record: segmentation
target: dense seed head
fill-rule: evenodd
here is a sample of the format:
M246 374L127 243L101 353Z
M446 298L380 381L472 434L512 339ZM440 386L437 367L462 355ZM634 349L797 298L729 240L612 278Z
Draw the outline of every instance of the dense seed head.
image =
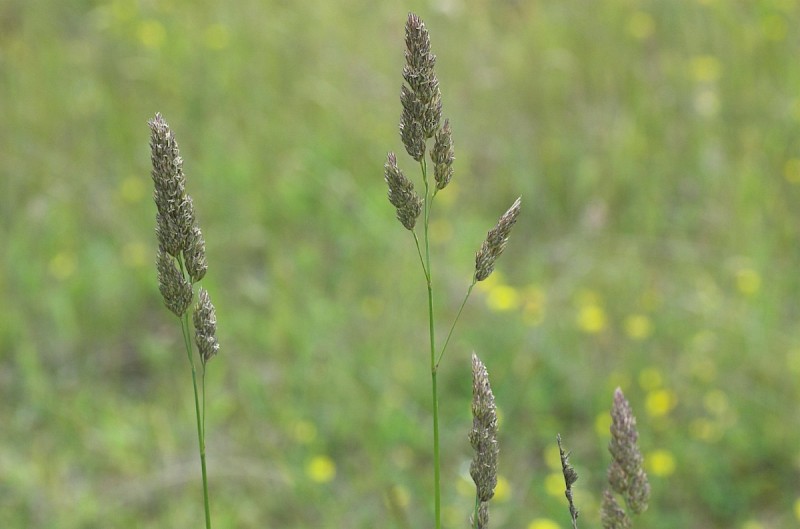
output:
M633 512L638 514L646 510L650 492L650 487L645 473L643 469L643 459L637 443L638 439L638 433L636 427L636 421L629 403L625 398L620 388L615 390L611 414L612 422L610 429L611 437L609 444L609 451L613 459L608 470L608 480L612 490L624 496L628 506Z
M497 440L497 416L494 398L490 385L487 371L484 365L473 352L472 359L473 389L472 408L473 426L469 434L469 440L474 451L474 455L470 468L470 474L476 486L477 495L480 501L487 502L493 497L497 481L497 462L499 451Z
M216 336L216 320L215 309L208 293L205 289L200 288L198 294L198 301L195 307L193 315L193 321L195 329L195 339L202 362L204 365L218 353L219 345Z
M557 443L559 451L563 475L565 482L565 495L568 500L569 510L573 526L573 529L577 529L577 523L579 512L574 503L574 500L572 487L578 479L578 475L575 469L569 462L569 453L563 448L560 433L557 436Z
M156 231L160 246L169 254L177 259L183 251L187 266L191 266L190 275L194 281L199 280L205 272L204 244L197 225L192 199L185 191L185 176L183 172L183 162L176 139L163 117L158 113L148 123L152 132L150 141L152 166L152 177L154 185L154 201L157 207Z
M452 136L449 120L445 119L441 129L436 133L435 138L434 145L431 151L431 159L434 165L434 175L437 190L440 190L447 186L452 178L453 173L454 151Z
M617 502L612 492L606 489L603 494L601 510L601 524L604 529L630 529L631 525L630 519Z
M500 218L496 226L486 234L487 236L476 256L475 281L484 281L493 271L497 258L501 255L504 250L512 228L516 222L520 212L521 204L521 196L513 204Z
M190 283L186 280L181 272L177 267L173 258L169 256L164 248L159 247L157 254L157 266L159 289L163 297L166 306L175 314L180 317L185 313L192 300L192 288Z
M154 200L158 210L157 231L159 242L169 254L176 257L184 247L186 234L191 228L186 219L187 214L192 215L191 204L185 205L185 178L182 167L183 163L175 137L169 127L160 114L156 114L153 120L148 122L151 130L150 148L151 146L152 177L154 185Z
M398 220L409 230L413 230L417 219L421 212L423 203L421 197L415 192L413 184L398 167L396 157L394 153L390 152L387 156L387 161L384 166L384 177L388 187L388 198L391 204L396 207Z
M405 52L406 64L403 69L403 77L407 84L401 87L401 101L403 108L400 123L401 138L408 153L417 161L421 161L425 151L425 140L431 138L439 128L442 110L441 95L439 83L434 70L436 57L431 51L430 38L424 23L417 15L411 13L408 17L405 29L406 48Z
M204 277L208 268L205 256L205 242L200 228L196 225L194 225L191 232L187 238L188 245L184 252L186 268L188 274L193 282L198 282Z
M474 514L470 517L470 526L474 527L478 529L489 529L489 521L488 502L480 502L478 509L476 521Z

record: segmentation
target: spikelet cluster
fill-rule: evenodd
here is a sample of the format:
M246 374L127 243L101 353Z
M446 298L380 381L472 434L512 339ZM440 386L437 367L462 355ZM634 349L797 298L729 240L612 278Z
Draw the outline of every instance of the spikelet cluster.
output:
M649 482L643 468L643 458L638 446L638 433L636 427L636 420L629 404L619 387L615 391L611 414L612 422L610 429L611 437L608 448L612 458L607 474L610 490L604 492L601 517L604 529L616 529L630 527L630 521L627 515L617 502L612 491L622 496L629 510L638 515L647 509L650 492Z
M192 301L193 295L192 285L204 278L208 267L205 254L205 241L196 219L192 198L185 192L186 182L178 144L167 122L158 113L148 123L151 133L150 142L155 204L157 208L156 231L158 241L157 266L159 289L169 310L179 317L183 317ZM216 354L219 346L215 337L216 323L214 308L206 290L200 289L199 301L194 311L193 320L196 330L197 343L204 363Z
M398 167L396 157L394 153L390 152L387 156L387 161L384 166L384 177L388 187L388 198L390 202L396 209L397 213L397 217L406 229L413 230L423 207L423 200L416 192L412 183Z
M424 23L417 15L410 13L405 27L406 63L403 69L403 77L406 83L401 88L401 102L403 109L400 122L401 137L408 154L420 162L425 154L425 141L433 136L438 129L442 114L441 94L438 79L434 70L436 56L432 53L429 35Z
M477 355L472 353L472 368L473 390L472 405L473 425L469 435L469 441L474 451L474 455L470 467L470 474L476 486L476 495L479 506L475 525L479 528L488 528L488 502L494 495L495 488L497 484L497 464L499 452L497 437L498 428L496 407L486 368Z
M565 495L568 500L569 510L574 529L577 529L577 521L579 514L579 510L575 507L572 487L578 479L578 475L575 469L569 462L569 453L564 450L562 443L560 434L558 434L557 439L563 475L565 482Z
M448 119L442 125L442 103L439 82L434 69L437 57L432 53L429 34L423 21L412 12L408 16L405 28L405 64L401 73L405 82L401 86L400 98L402 107L399 129L402 142L408 154L418 162L424 162L428 140L434 138L430 154L435 184L434 194L447 186L453 177L453 163L455 159L451 128ZM384 169L384 177L389 188L388 199L397 210L397 217L406 229L413 230L417 219L423 209L424 199L417 194L412 183L398 167L395 153L389 152Z
M519 197L506 212L500 218L495 227L488 232L485 240L476 255L475 281L484 281L493 271L497 258L501 255L504 250L512 228L516 222L520 212L521 204L521 197Z

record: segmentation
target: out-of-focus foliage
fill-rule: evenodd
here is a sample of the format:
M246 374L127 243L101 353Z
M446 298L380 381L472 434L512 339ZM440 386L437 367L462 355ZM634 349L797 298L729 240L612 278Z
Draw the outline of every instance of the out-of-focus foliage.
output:
M162 306L156 281L147 120L160 110L177 134L210 265L205 281L215 300L222 349L209 370L207 434L213 517L217 528L420 527L431 524L432 486L424 281L410 234L396 222L382 179L386 151L395 150L407 175L417 174L397 135L405 16L412 9L427 22L456 149L455 177L436 200L433 223L434 282L442 337L473 274L474 253L498 216L520 192L525 207L497 270L468 305L440 372L446 526L463 527L470 511L469 450L470 352L477 350L489 369L500 416L500 476L492 514L495 527L565 528L570 524L554 435L560 431L580 477L574 492L583 523L597 527L613 388L621 385L639 420L640 441L652 487L650 509L634 523L656 529L796 526L800 507L800 329L800 5L792 1L509 1L367 2L5 0L0 6L0 521L2 528L198 527L203 517L189 375L175 318Z

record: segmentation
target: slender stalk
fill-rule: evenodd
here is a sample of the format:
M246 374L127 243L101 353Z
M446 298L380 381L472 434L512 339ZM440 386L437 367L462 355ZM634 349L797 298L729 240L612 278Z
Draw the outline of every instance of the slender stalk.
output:
M423 223L424 233L423 237L424 251L423 269L425 273L428 298L431 382L432 394L433 438L434 480L434 497L435 529L441 529L441 475L438 387L437 375L438 367L436 360L435 331L433 301L432 270L431 266L430 251L429 221L432 202L425 158L423 157L420 163L425 190L424 200Z
M209 498L204 433L205 395L203 391L203 399L202 412L198 387L196 370L192 352L188 313L181 318L181 323L185 346L191 369L195 406L198 440L203 486L205 521L206 529L211 529L210 505Z
M452 324L444 344L436 362L437 369L444 354L454 330L456 325L460 318L462 312L470 296L473 289L477 282L473 278L473 281L469 287L466 294L464 299Z

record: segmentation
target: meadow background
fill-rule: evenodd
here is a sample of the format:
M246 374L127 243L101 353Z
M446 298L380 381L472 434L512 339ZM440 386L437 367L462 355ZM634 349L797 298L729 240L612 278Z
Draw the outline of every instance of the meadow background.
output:
M800 524L800 4L790 0L620 0L375 2L3 0L0 12L0 526L37 528L198 527L202 522L202 499L190 378L176 319L163 305L157 288L147 120L161 111L177 135L211 266L204 282L217 306L221 354L209 364L207 434L212 511L216 528L423 527L432 525L429 383L424 282L411 237L394 218L382 177L386 151L393 150L409 176L417 174L397 132L405 18L412 9L427 22L438 63L445 115L451 119L456 151L454 183L436 198L433 255L440 338L459 306L485 233L519 193L524 209L495 275L471 298L440 372L445 526L465 527L474 492L467 476L471 350L487 364L502 419L499 490L491 508L493 528L557 529L570 526L554 438L560 431L580 476L575 493L583 527L599 527L597 504L604 483L612 390L620 384L636 412L652 490L651 509L634 523L642 528L786 528Z

